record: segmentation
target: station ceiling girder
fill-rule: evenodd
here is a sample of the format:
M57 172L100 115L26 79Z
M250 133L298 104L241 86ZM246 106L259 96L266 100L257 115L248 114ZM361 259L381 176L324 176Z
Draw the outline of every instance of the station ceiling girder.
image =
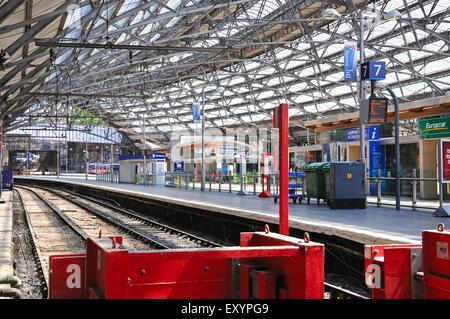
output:
M0 69L0 99L3 121L11 127L25 126L27 114L40 110L39 114L61 112L69 107L86 109L132 136L138 136L142 125L152 133L147 136L167 146L171 131L193 128L189 113L192 102L199 101L202 89L206 91L206 127L227 128L254 127L270 121L272 106L285 101L291 105L292 121L301 128L303 121L358 110L356 86L343 81L342 62L344 40L357 40L358 25L348 19L324 20L319 14L326 8L334 8L348 18L359 10L379 9L386 11L398 9L403 17L396 22L380 20L375 28L366 28L365 41L367 58L387 61L389 82L404 103L420 96L424 98L443 95L450 89L450 9L444 0L409 1L269 0L192 1L186 0L161 0L139 1L122 0L72 1L52 0L53 10L41 12L35 0L7 1L0 8L0 46L9 56L3 63L4 70ZM50 48L36 46L36 39L48 39L45 46L51 46L55 56L50 56ZM196 48L200 52L171 52L169 48ZM225 86L226 94L213 95L215 85ZM111 50L112 46L120 46L133 52ZM149 50L153 48L167 47L167 51ZM302 135L297 129L291 133Z

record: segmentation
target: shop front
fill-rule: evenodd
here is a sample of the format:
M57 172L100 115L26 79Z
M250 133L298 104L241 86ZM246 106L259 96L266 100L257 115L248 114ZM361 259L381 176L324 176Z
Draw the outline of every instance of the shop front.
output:
M443 185L442 189L443 199L446 200L450 199L450 178L446 181L445 176L446 171L450 170L450 142L450 116L445 117L440 117L425 119L419 121L420 139L420 178L438 178L438 168L439 158L440 156L443 168ZM421 197L425 199L436 199L439 195L439 187L438 183L432 182L421 182ZM439 145L442 141L442 149L439 155Z

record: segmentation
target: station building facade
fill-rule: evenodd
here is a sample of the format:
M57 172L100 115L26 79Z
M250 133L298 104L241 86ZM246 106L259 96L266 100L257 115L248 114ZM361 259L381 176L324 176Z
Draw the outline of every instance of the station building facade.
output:
M401 177L438 178L438 144L440 139L448 137L450 140L450 128L447 135L443 134L438 138L424 138L423 123L439 117L444 122L448 121L450 127L450 95L437 98L432 98L400 105L400 118L401 122L400 135L400 157ZM305 126L315 131L315 144L291 147L290 152L291 166L301 167L312 162L323 161L355 161L360 158L359 125L359 113L353 113L328 117L328 119L305 122ZM395 147L393 121L393 108L388 109L388 122L383 124L366 126L365 139L365 155L368 176L376 178L379 169L381 177L395 177ZM438 185L436 181L420 181L417 192L420 199L436 199L439 195ZM401 183L401 196L412 196L412 183L404 179ZM382 186L383 195L394 195L394 181L383 181ZM443 191L444 199L450 199L450 184L444 184ZM376 188L375 181L368 184L368 192L375 196ZM445 131L441 127L439 131Z

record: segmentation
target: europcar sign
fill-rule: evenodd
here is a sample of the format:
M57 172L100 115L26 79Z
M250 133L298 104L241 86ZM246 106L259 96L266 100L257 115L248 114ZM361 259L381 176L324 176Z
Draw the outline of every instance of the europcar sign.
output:
M433 139L446 138L450 137L450 117L442 117L444 118L439 118L427 119L419 120L420 139Z

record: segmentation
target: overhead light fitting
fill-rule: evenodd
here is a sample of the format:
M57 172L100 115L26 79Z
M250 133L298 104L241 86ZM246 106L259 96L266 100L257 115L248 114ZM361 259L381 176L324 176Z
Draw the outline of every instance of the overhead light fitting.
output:
M400 19L402 15L398 10L395 9L388 12L383 13L383 16L386 20L393 21Z
M329 20L335 19L339 19L341 16L341 15L336 9L332 8L328 8L324 10L323 10L321 14L322 18Z
M223 86L217 86L216 88L216 92L220 93L220 94L224 93L225 89Z

